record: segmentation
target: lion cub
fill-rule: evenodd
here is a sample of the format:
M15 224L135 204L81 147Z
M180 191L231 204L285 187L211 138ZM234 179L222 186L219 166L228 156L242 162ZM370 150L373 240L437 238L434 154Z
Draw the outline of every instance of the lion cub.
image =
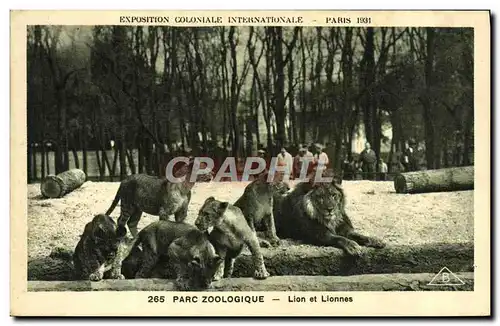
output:
M208 234L199 230L193 225L181 222L165 221L160 220L150 224L140 231L130 250L131 254L136 253L140 253L139 262L135 278L148 278L155 267L160 261L166 260L174 269L176 273L177 279L176 283L179 288L187 290L200 289L205 289L209 287L214 278L214 274L222 263L222 259L217 255L215 250L208 238ZM137 250L140 244L143 250Z
M254 278L259 279L266 279L269 275L266 269L259 244L259 240L255 231L250 228L240 208L225 202L220 201L211 196L206 199L194 224L201 230L205 231L212 227L214 228L210 234L210 240L214 246L218 254L225 262L221 265L214 278L217 280L224 276L228 278L232 276L235 258L240 254L244 246L247 245L253 257L255 271L254 272Z
M84 231L75 249L73 256L73 260L75 271L75 278L78 280L85 280L98 281L104 278L104 273L111 271L109 278L120 279L124 278L117 264L116 260L120 245L123 239L124 234L120 234L117 230L117 225L111 217L103 214L99 214L86 224Z
M240 208L246 220L252 231L259 230L263 230L265 238L259 238L259 243L261 247L269 247L279 245L280 241L276 233L273 213L274 199L289 190L288 184L281 182L267 182L268 172L266 171L260 175L246 187L243 194L233 205Z
M185 177L184 181L180 182L171 182L167 179L145 174L134 174L121 181L119 188L113 201L109 209L107 210L106 215L110 215L121 200L121 211L118 220L118 227L121 231L126 233L125 224L134 238L138 232L138 224L143 212L152 215L159 216L159 220L168 220L171 215L174 215L176 222L183 222L187 215L188 208L191 198L192 189L195 183L190 180L194 165L194 161L191 159L188 164L184 163L180 169L175 172L174 177ZM197 175L196 182L209 182L213 176L209 173Z

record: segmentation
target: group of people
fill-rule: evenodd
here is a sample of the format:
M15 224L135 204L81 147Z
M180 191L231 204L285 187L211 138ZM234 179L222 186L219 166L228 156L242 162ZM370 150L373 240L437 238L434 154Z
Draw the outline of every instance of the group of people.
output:
M413 171L417 170L414 142L407 143L405 150L401 153L395 153L392 158L391 162L386 163L372 148L370 143L366 141L365 146L357 158L351 157L350 159L346 156L342 164L343 176L346 179L356 179L379 180L386 181L389 171ZM275 147L268 149L261 144L258 147L257 156L263 158L266 162L266 168L269 169L274 156L276 157L275 164L281 168L281 170L286 170L290 180L301 178L303 164L309 164L305 174L310 175L317 167L324 168L330 167L331 163L331 159L325 150L325 146L319 143L306 144ZM227 152L214 150L211 150L204 154L215 159L217 168L226 156L231 156L229 148ZM238 159L237 162L238 175L242 174L242 169L244 165L244 159ZM181 153L188 152L181 147ZM190 156L195 153L189 152Z
M286 172L291 180L299 178L304 164L307 164L306 176L307 175L317 168L326 169L329 163L329 156L325 153L324 148L320 143L316 143L311 145L303 144L298 146L298 150L292 154L286 146L282 146L281 149L276 158L276 165ZM266 151L261 148L258 152L258 156L267 159Z
M344 177L347 179L357 179L359 175L364 179L372 180L376 179L384 181L387 179L388 167L387 165L381 157L377 161L377 155L375 151L371 148L371 145L368 141L365 145L365 147L357 159L351 158L351 161L346 157L344 160L342 168L344 172ZM378 165L378 178L377 175L377 163Z
M377 154L371 147L370 143L366 142L364 150L360 154L356 161L353 157L350 161L346 158L343 164L344 177L347 179L356 179L359 174L362 179L386 181L389 170L388 164L384 161L382 157L377 158ZM410 142L405 145L406 147L402 153L395 152L390 163L391 167L391 171L405 172L409 172L418 170L414 146L415 146L415 142Z

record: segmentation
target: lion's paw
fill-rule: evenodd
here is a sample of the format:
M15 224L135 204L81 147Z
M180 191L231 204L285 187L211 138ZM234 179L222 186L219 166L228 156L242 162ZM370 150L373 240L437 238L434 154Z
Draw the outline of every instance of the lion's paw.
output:
M189 290L189 286L188 281L182 278L177 278L175 284L178 290L183 291L187 291Z
M280 238L276 237L274 237L269 240L269 241L272 246L276 247L280 245L281 243L281 242Z
M96 271L98 272L95 272L91 274L90 273L89 280L92 281L99 281L103 279L103 275L100 271Z
M109 278L112 279L125 279L124 274L123 276L119 270L114 270L110 273Z
M350 240L348 241L347 241L344 247L344 251L350 256L360 256L362 252L361 246L356 243L355 241Z
M262 280L268 278L270 275L267 271L266 269L259 269L254 272L254 277L255 279Z
M272 247L271 243L268 241L264 239L259 239L259 246L262 248L268 248Z
M371 238L369 244L368 243L367 247L377 248L375 249L381 249L385 247L386 245L382 240L375 238Z

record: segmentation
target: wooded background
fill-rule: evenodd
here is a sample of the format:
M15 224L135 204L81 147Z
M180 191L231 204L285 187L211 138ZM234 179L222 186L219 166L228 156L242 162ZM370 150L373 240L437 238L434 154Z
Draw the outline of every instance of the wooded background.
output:
M302 143L320 142L331 146L330 165L337 170L345 158L355 155L353 143L358 139L369 141L376 153L389 162L394 160L410 138L416 142L424 166L429 169L473 164L474 106L473 90L474 68L473 28L415 28L237 27L184 28L161 26L29 26L27 50L27 92L28 182L39 180L48 174L62 172L71 167L80 167L91 177L116 176L121 179L129 173L145 172L159 175L166 158L185 153L189 148L194 155L247 157L255 154L259 143L268 148L269 155L275 155L282 144L295 148ZM391 138L383 130L390 130Z

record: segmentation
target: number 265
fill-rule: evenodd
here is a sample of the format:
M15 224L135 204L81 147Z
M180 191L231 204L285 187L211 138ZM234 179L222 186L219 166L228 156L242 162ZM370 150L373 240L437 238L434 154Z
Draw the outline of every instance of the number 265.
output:
M148 296L148 303L161 303L165 302L165 297L163 296Z

